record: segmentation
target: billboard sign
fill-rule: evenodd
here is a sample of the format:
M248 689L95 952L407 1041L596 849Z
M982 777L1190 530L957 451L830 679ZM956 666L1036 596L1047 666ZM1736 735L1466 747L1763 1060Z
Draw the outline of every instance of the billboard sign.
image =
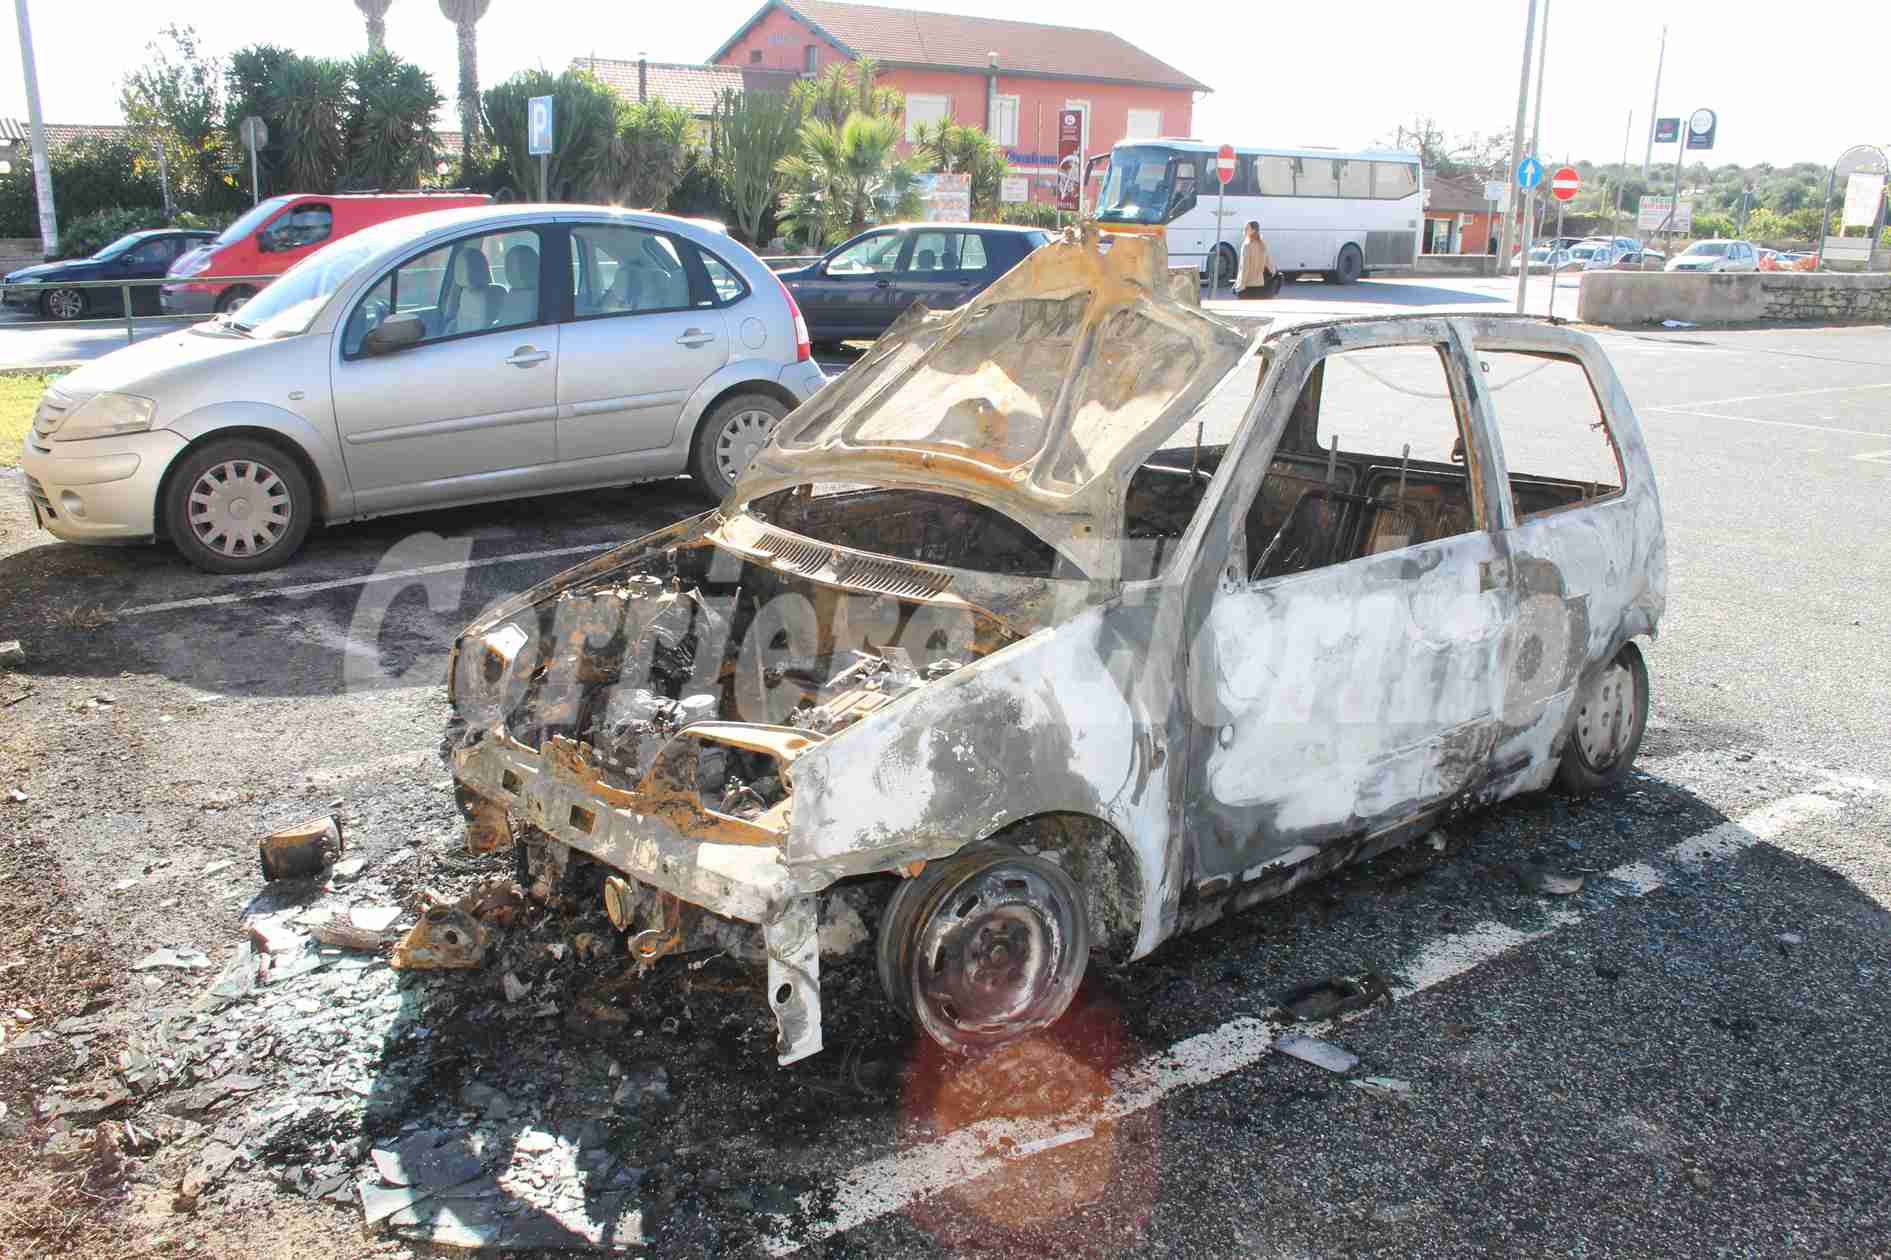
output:
M1689 116L1685 148L1689 150L1709 150L1713 149L1717 124L1717 115L1711 109L1701 108Z
M936 173L918 176L918 187L924 206L923 220L929 222L965 222L971 218L971 176L966 173Z
M1062 109L1058 115L1057 207L1061 210L1080 210L1083 173L1082 135L1083 131L1083 111L1079 109Z
M1674 143L1679 139L1680 125L1681 120L1677 117L1657 118L1655 124L1654 142L1661 144Z
M1869 228L1877 225L1879 206L1884 194L1886 183L1886 174L1858 172L1847 176L1841 227L1859 226Z
M1637 229L1644 232L1667 231L1684 233L1691 232L1693 203L1689 198L1681 199L1679 207L1670 223L1670 208L1673 199L1667 196L1644 195L1640 203L1637 218Z
M1029 178L1025 176L1005 176L1001 183L1001 202L1008 204L1022 203L1029 200Z

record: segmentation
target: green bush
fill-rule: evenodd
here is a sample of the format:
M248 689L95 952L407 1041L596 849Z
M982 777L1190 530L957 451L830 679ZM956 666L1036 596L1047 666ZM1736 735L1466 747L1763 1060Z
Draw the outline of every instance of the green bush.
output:
M138 145L124 138L87 137L52 150L50 158L57 216L62 226L102 211L123 208L145 208L161 212L163 197L157 162ZM31 159L23 155L10 174L0 178L0 235L20 237L39 236L36 194Z
M1058 226L1059 213L1054 205L1047 202L1030 201L1021 203L1003 203L1000 207L997 222L1053 229Z
M137 231L167 227L219 229L230 221L229 215L213 217L182 213L167 222L161 210L142 207L103 209L68 221L61 227L58 257L64 259L88 257L122 236Z

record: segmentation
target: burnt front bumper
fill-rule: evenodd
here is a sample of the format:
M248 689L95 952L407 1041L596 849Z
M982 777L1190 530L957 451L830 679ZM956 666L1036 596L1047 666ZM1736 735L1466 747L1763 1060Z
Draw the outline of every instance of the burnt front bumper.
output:
M639 881L717 915L762 926L767 954L767 1000L778 1024L778 1061L785 1066L822 1049L817 896L827 880L800 875L783 864L775 844L723 842L686 831L669 815L650 811L633 795L601 787L567 740L553 740L546 751L537 751L500 734L454 750L454 775L460 787L503 808L555 840Z

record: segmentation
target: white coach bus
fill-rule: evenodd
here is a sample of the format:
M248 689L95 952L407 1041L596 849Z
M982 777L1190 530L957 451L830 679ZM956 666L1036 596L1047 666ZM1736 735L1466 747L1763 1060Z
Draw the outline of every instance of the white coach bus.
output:
M1244 223L1258 220L1274 267L1290 280L1305 274L1320 274L1333 283L1350 283L1368 272L1409 272L1415 268L1425 201L1419 155L1411 152L1268 148L1236 145L1236 170L1223 195L1216 177L1216 146L1193 139L1126 140L1112 150L1098 180L1092 163L1095 213L1104 234L1165 233L1172 265L1194 262L1205 276L1212 250L1221 251L1221 275L1232 277Z

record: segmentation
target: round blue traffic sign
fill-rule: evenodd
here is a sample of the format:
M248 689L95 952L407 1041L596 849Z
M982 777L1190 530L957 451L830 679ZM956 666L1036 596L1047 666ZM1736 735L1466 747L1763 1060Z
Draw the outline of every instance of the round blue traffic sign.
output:
M1543 166L1535 156L1526 156L1520 164L1517 171L1517 182L1520 187L1526 190L1532 189L1539 184L1543 176Z

